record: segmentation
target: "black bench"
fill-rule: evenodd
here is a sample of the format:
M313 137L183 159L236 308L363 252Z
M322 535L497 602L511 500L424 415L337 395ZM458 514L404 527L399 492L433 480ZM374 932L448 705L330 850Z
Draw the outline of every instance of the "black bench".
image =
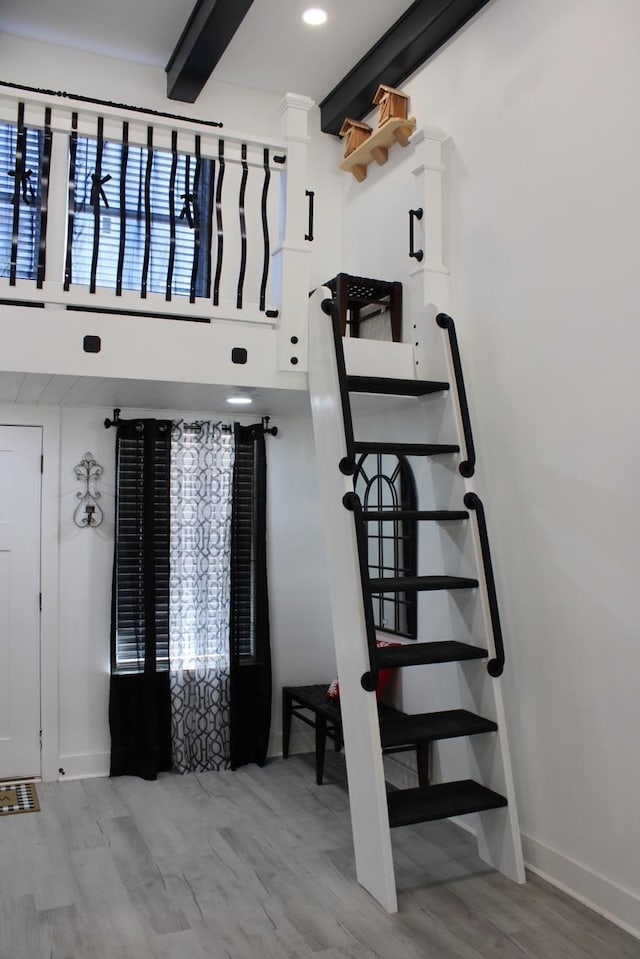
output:
M294 716L315 729L315 747L316 781L318 785L322 784L327 737L334 741L336 753L342 749L343 742L340 707L339 702L327 698L326 693L329 683L302 686L284 686L282 694L282 729L283 757L288 759L292 720ZM419 786L429 785L429 744L425 742L383 748L383 753L406 751L415 749ZM378 703L379 720L384 723L384 718L401 715L401 711L382 703Z

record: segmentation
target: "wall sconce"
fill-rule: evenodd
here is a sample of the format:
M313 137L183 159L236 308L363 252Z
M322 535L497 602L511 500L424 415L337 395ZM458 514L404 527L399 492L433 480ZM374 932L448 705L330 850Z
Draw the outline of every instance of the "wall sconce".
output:
M87 452L82 460L74 468L74 472L81 485L81 489L76 495L79 500L73 515L74 524L80 528L100 526L104 518L103 512L97 501L101 494L96 487L97 482L103 472L103 468L96 461L91 453Z

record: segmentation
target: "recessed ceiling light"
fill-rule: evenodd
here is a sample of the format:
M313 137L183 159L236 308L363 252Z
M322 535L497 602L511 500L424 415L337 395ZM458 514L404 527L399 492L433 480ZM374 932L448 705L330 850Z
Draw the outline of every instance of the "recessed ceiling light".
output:
M303 20L306 24L316 26L324 24L327 20L327 13L323 9L317 8L310 8L305 10L302 16Z
M250 405L252 402L252 398L245 396L232 396L227 398L226 402L230 404L239 405Z

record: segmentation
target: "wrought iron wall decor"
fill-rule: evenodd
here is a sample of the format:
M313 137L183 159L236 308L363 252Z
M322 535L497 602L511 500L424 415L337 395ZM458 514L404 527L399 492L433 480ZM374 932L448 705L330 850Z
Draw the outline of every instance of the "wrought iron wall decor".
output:
M74 468L74 472L82 487L76 494L79 501L74 511L73 518L75 525L80 528L100 526L105 516L98 502L101 495L97 488L97 483L103 472L103 468L94 458L92 453L87 452L82 460Z

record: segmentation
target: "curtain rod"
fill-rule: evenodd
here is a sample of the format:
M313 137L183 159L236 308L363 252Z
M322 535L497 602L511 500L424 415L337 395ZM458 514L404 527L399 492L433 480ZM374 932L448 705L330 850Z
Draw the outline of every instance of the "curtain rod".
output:
M22 91L56 97L124 110L207 126L220 128L224 127L221 121L212 121L170 113L118 102L105 100L88 96L82 96L64 91L54 90L23 85L7 81L0 80L0 86Z
M278 433L278 426L269 427L270 420L270 416L262 416L261 421L262 429L265 434L269 434L276 437ZM113 413L113 419L105 418L104 423L105 430L115 426L118 426L120 419L121 408L114 408ZM231 426L222 425L222 430L226 432L231 430Z

